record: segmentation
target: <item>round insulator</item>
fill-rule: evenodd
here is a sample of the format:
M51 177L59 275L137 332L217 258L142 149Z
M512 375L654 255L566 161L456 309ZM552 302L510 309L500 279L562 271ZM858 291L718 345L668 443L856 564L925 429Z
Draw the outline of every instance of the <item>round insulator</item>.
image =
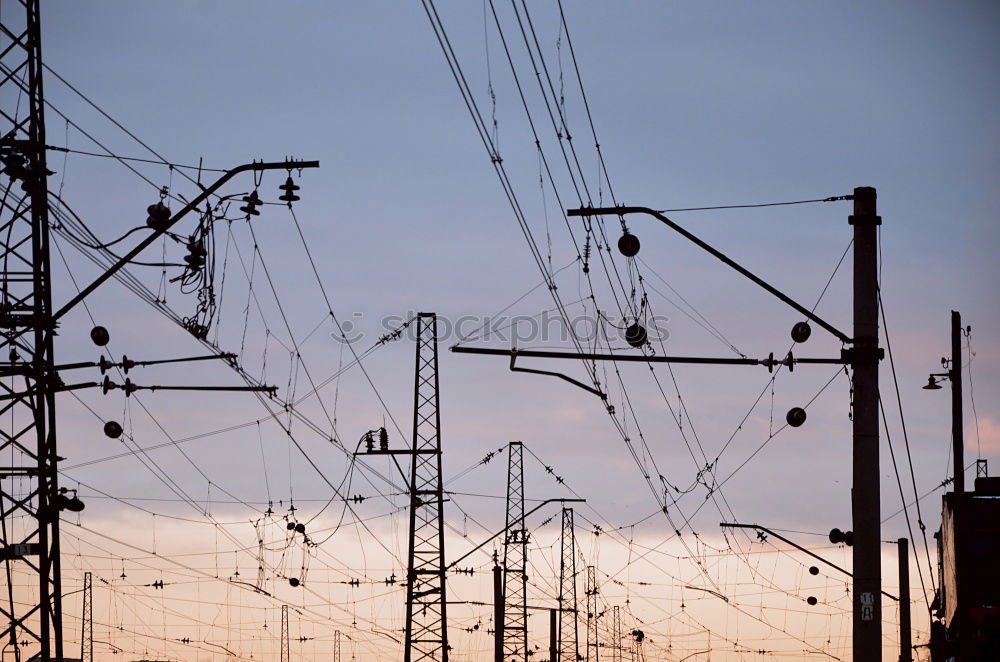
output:
M625 338L629 345L638 349L647 343L647 332L643 326L636 322L625 329Z
M810 595L807 599L807 603L811 606L812 606L816 605L818 601L816 597Z
M108 330L102 326L95 326L90 333L91 340L98 346L104 346L108 344L110 337Z
M169 208L160 201L147 207L148 217L146 222L149 227L159 230L165 230L168 226L168 222L171 216L171 212Z
M290 531L294 530L296 528L296 524L293 522L288 522L286 528Z
M123 433L123 427L117 421L109 421L104 424L104 432L106 436L112 439L120 438Z
M296 532L305 534L305 526L303 523L299 523L294 526Z
M804 343L811 335L811 328L808 322L800 321L794 325L791 331L791 337L795 343Z
M815 566L810 566L809 571L810 575L818 575L819 573L819 568Z
M833 528L830 532L828 538L832 544L838 544L844 541L845 537L843 532L838 528Z
M786 419L789 426L796 427L801 426L806 420L806 411L800 407L794 407L787 412Z
M638 254L640 247L640 241L636 236L626 231L618 241L618 247L620 252L627 257L633 257Z
M288 581L290 586L294 587L298 587L300 584L299 578L291 577Z

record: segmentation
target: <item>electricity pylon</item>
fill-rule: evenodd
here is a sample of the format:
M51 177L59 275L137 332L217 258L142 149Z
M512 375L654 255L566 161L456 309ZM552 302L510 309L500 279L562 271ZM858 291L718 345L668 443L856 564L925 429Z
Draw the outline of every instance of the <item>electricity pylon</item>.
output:
M587 604L587 611L586 660L589 662L596 662L598 658L597 609L597 596L596 567L589 564L586 568L586 579L585 592Z
M523 447L520 441L509 443L508 450L507 507L503 565L504 579L504 604L503 653L505 662L516 660L524 662L528 659L526 593L526 572L528 536L524 521Z
M341 662L341 631L337 630L334 634L333 658L333 662Z
M7 590L8 604L2 611L4 629L0 638L9 646L15 662L21 662L21 645L38 645L41 660L63 659L61 591L59 556L59 511L66 499L58 489L54 397L59 381L53 367L53 339L56 329L53 323L49 255L48 202L39 0L6 1L0 9L0 134L0 154L8 180L0 193L0 248L4 257L0 282L0 392L7 396L2 408L5 423L0 433L0 452L10 465L0 467L0 551L8 587L26 580L12 577L17 570L35 577L38 593L15 604L13 592Z
M560 617L559 640L559 662L578 662L578 632L575 557L574 512L572 508L562 508L562 517L559 605Z
M622 652L621 641L622 635L621 622L620 605L614 605L613 610L612 648L612 658L613 662L622 662Z
M92 573L88 571L84 573L82 620L81 643L81 662L93 662L93 607L92 584Z
M449 650L447 635L444 547L443 496L441 459L437 334L436 314L419 312L416 322L417 335L411 473L409 482L410 506L404 662L427 660L447 662Z
M288 605L283 604L281 607L281 639L280 662L289 662L290 658L289 633L288 612Z

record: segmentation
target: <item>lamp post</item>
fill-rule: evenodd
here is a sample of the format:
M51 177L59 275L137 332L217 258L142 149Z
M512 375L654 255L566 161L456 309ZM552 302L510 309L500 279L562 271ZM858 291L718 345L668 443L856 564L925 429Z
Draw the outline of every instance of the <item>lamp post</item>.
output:
M964 492L964 435L962 426L963 418L962 374L961 363L961 339L962 329L961 316L958 311L951 311L951 359L941 358L942 366L949 368L947 372L930 374L926 385L921 388L925 390L938 390L942 388L938 382L945 380L949 380L951 384L952 404L952 440L954 464L954 492L959 493Z

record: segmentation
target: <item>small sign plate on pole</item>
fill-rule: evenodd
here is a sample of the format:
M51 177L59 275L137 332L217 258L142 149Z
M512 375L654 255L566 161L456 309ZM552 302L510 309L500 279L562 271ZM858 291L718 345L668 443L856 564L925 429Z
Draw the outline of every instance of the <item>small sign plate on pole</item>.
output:
M871 592L863 592L860 594L861 608L861 617L862 621L874 621L874 594Z
M38 555L38 543L24 543L11 545L0 548L0 560L11 560L21 558L30 555Z

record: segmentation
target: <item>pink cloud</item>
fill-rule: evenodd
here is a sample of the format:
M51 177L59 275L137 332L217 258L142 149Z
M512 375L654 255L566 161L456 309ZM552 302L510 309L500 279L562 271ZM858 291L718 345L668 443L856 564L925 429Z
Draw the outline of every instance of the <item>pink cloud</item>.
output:
M977 450L981 448L984 454L1000 454L1000 422L989 416L985 416L979 419L978 432L978 444L977 441L977 433L975 421L966 426L965 438L967 447L971 450Z

